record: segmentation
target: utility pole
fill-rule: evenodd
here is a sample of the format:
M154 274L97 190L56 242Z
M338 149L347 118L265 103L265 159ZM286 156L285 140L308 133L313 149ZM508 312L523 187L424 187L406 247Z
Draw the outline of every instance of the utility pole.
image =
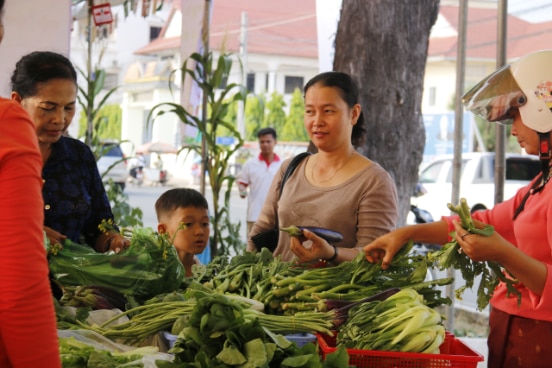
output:
M207 57L209 53L210 22L211 6L211 0L205 0L204 15L202 29L202 33L203 53L204 57ZM206 139L204 135L202 135L201 140L201 157L202 155L201 163L200 192L205 195L205 179L207 155L207 148ZM203 91L202 98L202 123L205 127L207 124L207 116L208 94Z
M242 63L242 85L247 86L247 73L248 69L247 64L247 34L248 18L246 12L242 12L241 19L240 51L240 56ZM245 101L240 100L238 103L238 118L237 125L238 131L243 139L245 136Z
M463 105L461 99L464 93L465 66L466 52L466 36L468 12L468 0L460 0L459 5L458 32L456 69L456 91L454 141L455 141L453 163L452 184L451 203L455 204L459 202L459 194L460 180L462 161L463 121ZM446 329L453 332L454 318L454 304L446 307ZM454 287L454 282L446 287L446 294L451 300L455 300ZM454 277L454 270L452 267L447 270L447 277Z
M92 14L92 9L94 5L94 0L88 0L87 25L87 76L88 98L90 98L90 94L92 89L92 81L94 77L92 75ZM92 143L93 132L92 111L93 107L91 101L88 101L86 111L87 122L85 139L85 143L90 146Z
M505 127L501 124L495 124L495 164L494 171L495 195L494 202L495 204L503 202L504 198L505 166L505 150L506 132ZM506 44L507 30L507 0L499 0L498 5L497 38L497 69L505 65L506 63L507 48Z

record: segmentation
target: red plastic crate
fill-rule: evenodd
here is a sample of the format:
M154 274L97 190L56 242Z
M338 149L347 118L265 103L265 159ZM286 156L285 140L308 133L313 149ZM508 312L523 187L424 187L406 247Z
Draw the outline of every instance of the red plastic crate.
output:
M440 354L410 353L369 350L347 349L349 356L349 365L354 367L361 368L375 367L384 368L476 368L478 363L484 360L483 356L476 352L466 345L460 340L455 338L453 334L447 332L443 343L440 347ZM335 336L330 336L321 334L317 334L317 338L320 354L324 360L326 355L335 351Z

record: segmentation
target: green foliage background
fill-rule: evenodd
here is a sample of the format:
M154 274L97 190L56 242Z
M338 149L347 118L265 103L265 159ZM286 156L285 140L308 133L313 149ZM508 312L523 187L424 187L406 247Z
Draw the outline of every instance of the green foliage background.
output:
M108 104L101 107L94 122L94 137L99 140L110 139L121 140L122 122L122 110L119 104ZM79 136L84 136L86 131L87 119L85 112L81 111L79 122Z
M291 99L288 113L286 115L286 103L283 95L273 91L268 101L265 94L248 95L245 112L245 135L244 139L247 141L257 141L257 131L262 128L269 127L273 127L277 132L279 141L307 142L309 140L303 124L304 106L303 96L300 90L296 89L293 94Z

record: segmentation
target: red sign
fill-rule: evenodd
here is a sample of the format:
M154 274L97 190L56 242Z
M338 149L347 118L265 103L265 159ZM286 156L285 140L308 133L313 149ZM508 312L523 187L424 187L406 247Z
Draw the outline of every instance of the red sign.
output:
M96 5L92 6L92 13L95 25L98 26L105 24L109 24L113 22L113 17L111 11L111 7L109 3L105 3L105 4Z

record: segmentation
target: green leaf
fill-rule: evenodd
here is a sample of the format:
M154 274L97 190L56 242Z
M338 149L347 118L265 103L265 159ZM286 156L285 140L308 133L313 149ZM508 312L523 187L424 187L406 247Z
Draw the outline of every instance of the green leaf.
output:
M265 347L265 343L259 338L246 342L244 345L245 354L247 358L247 362L239 367L246 368L251 368L264 367L269 363Z
M243 364L247 362L246 358L235 346L226 341L223 349L216 357L218 360L228 365L234 366Z
M104 69L97 69L93 72L95 73L95 78L93 79L93 83L94 87L93 94L95 96L99 95L101 91L103 88L105 81L106 73Z
M311 361L313 355L311 354L305 354L307 355L302 355L287 357L282 361L281 366L282 367L296 368L303 367L311 367L311 366L307 364ZM315 355L318 357L318 354Z

